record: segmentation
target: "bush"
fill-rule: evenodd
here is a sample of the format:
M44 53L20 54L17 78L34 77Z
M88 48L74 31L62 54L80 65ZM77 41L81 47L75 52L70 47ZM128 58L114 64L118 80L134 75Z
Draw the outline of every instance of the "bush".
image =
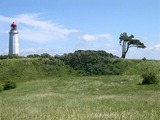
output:
M158 81L157 77L155 73L150 72L142 75L143 78L142 85L147 84L157 84L158 82Z
M6 90L13 89L17 87L15 82L10 81L6 81L8 82L5 82L4 86L4 90Z
M148 60L144 57L141 59L144 61Z
M74 69L74 70L81 71L83 75L115 75L120 74L121 71L119 69L121 68L117 66L118 65L112 63L112 58L118 58L118 57L101 50L97 51L93 50L78 50L73 53L65 54L62 56L57 58L63 61L64 61L64 63Z

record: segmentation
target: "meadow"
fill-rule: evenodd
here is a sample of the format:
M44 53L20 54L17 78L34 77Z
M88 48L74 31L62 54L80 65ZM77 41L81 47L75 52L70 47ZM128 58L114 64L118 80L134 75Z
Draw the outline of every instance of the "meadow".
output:
M77 77L71 76L63 77L59 77L44 79L17 82L17 88L15 89L4 91L0 93L0 106L1 120L159 120L160 118L160 84L144 85L138 85L142 80L141 76L137 75L108 75L104 76L85 76Z
M152 60L130 60L117 58L117 57L104 51L83 51L81 50L74 53L65 54L61 56L49 56L47 53L40 56L35 55L31 55L27 57L17 58L1 58L0 63L0 120L160 120L160 83L157 84L141 85L143 79L142 74L151 72L156 74L159 81L160 79L160 61ZM2 89L6 81L16 82L17 86L15 89L6 90Z

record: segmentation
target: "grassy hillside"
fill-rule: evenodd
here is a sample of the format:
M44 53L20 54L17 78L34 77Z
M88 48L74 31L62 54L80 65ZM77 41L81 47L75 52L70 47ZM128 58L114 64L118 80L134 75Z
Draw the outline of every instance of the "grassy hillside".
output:
M152 85L137 85L142 79L138 76L122 75L124 76L110 76L88 77L63 77L50 79L38 80L23 82L18 83L18 87L15 89L7 91L0 92L0 104L1 120L20 120L24 119L29 120L159 120L160 116L160 108L159 110L160 102L160 84Z
M64 76L68 74L68 70L62 61L58 60L59 59L39 58L31 58L33 59L26 58L22 58L20 59L12 59L0 60L0 81L5 81L9 80L14 81L25 81L37 79L41 79L53 77L58 77L62 75Z
M78 54L77 61L72 61L72 57L60 56L45 58L30 58L10 59L0 60L0 84L8 80L17 82L17 88L0 92L0 111L2 120L23 120L21 119L31 120L99 120L160 120L160 108L159 110L160 103L160 83L149 85L139 85L142 81L142 74L148 71L154 72L158 75L158 79L160 79L160 61L148 60L130 60L108 57L110 58L105 57L105 53L96 60L95 57L90 57L86 56L85 64L81 63L81 55ZM101 75L107 66L110 68L105 72L110 74L109 69L113 73L118 71L119 73L115 75ZM82 65L88 65L89 62L90 69L84 69ZM97 66L103 66L103 69L99 69L96 72ZM71 66L67 63L71 60L74 66ZM83 74L87 70L90 74ZM81 66L76 63L80 61ZM78 68L83 68L81 69L77 69L76 65L77 64ZM87 75L89 76L82 76Z
M51 78L69 75L73 75L77 76L78 74L77 73L79 72L79 76L84 75L100 75L96 73L98 73L106 75L110 74L127 75L140 75L145 72L147 71L151 71L157 73L155 74L160 74L160 61L148 60L145 61L141 60L129 60L117 58L107 58L107 63L99 61L96 63L89 62L91 63L89 64L88 69L86 66L88 65L87 63L83 64L80 60L81 65L78 63L75 64L79 69L76 68L69 65L70 64L65 64L65 61L61 60L62 59L51 57L53 58L30 58L12 59L0 60L0 82L11 80L12 81L25 81L39 79ZM90 73L92 72L92 74L87 74L87 72ZM83 67L84 65L87 69L83 69L85 68ZM86 60L90 60L89 58ZM86 74L83 73L86 72Z
M117 67L118 65L120 69L121 67L122 74L125 75L140 75L145 72L149 71L156 72L158 74L160 74L160 61L152 60L138 60L134 59L136 60L132 59L134 60L130 59L114 59L113 62Z

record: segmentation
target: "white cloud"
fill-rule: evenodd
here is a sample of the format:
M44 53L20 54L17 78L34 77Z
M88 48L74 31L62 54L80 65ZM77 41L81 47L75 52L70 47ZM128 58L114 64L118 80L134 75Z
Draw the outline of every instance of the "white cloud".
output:
M10 22L14 20L13 18L7 17L0 15L0 21L6 22Z
M23 48L21 49L20 50L20 54L21 56L25 56L31 54L39 54L39 55L43 53L47 53L51 55L53 55L57 54L57 51L53 49L49 48L24 48L26 49ZM0 51L0 54L3 55L7 55L9 50L8 48L3 51Z
M160 44L155 44L157 45L153 45L145 49L151 51L153 52L154 51L160 51Z
M98 39L97 36L86 34L82 36L82 39L85 41L94 41Z
M111 35L109 34L101 34L100 33L99 38L103 38L109 40L111 39Z
M36 53L37 51L37 49L32 48L28 48L26 49L22 49L21 48L20 53Z
M57 53L55 53L56 51L50 48L26 48L24 49L20 49L20 55L25 56L31 54L39 54L39 55L43 53L47 53L53 55Z
M7 48L1 51L0 52L1 55L5 55L8 54L9 49Z
M111 40L109 39L111 39L111 35L110 34L106 34L94 35L89 34L86 34L82 35L82 40L89 42L94 41L101 39Z
M14 17L12 17L0 16L0 20L1 22L5 22L10 23L14 21L17 23L19 32L20 34L20 39L27 40L35 42L43 43L44 42L55 40L64 39L66 38L73 33L75 33L79 31L74 29L69 29L65 28L60 25L56 24L51 21L47 21L43 20L40 19L40 15L38 14L20 14L22 15L18 15Z
M153 48L160 49L160 44L158 44L153 46L155 47Z

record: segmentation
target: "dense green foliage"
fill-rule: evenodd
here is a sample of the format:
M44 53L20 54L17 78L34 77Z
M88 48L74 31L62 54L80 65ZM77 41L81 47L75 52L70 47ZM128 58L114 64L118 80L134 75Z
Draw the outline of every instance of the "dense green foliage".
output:
M22 56L19 56L15 54L10 54L12 55L0 55L0 59L10 59L17 58L15 59L22 58Z
M158 82L158 80L156 74L152 72L148 73L146 73L142 75L143 78L142 85L149 84L157 84Z
M13 89L17 87L16 83L12 81L6 81L4 85L4 90L8 90Z
M94 51L89 50L83 51L85 50L78 50L80 51L76 51L73 53L65 54L65 55L58 57L63 61L64 61L66 65L68 65L75 70L79 70L83 75L113 75L120 74L121 72L120 68L114 64L113 60L111 59L115 58L119 58L118 57L111 54L107 53L104 51Z

